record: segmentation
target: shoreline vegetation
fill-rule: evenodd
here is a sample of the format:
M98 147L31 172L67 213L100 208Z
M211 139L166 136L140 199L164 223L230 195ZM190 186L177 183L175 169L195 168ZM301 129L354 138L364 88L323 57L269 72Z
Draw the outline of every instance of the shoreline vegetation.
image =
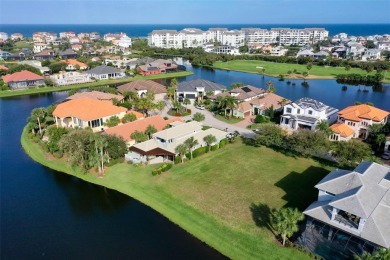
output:
M273 62L257 60L234 60L226 62L216 61L210 68L216 69L249 73L269 76L277 78L281 75L283 75L284 79L316 80L336 80L338 74L353 74L366 75L367 72L358 68L350 68L347 72L344 67L339 67L323 66L313 65L308 74L305 78L302 73L307 71L307 65L302 64L282 63ZM387 84L390 83L390 72L386 74L383 83ZM368 75L375 75L375 71L368 73Z
M120 163L108 168L105 177L101 178L89 173L85 175L79 167L72 168L62 159L55 159L44 152L37 143L32 142L25 126L21 138L21 143L24 150L33 160L54 170L68 174L88 182L109 188L125 194L152 208L197 238L228 257L234 259L308 259L310 257L292 248L283 248L275 239L271 229L268 217L271 209L286 206L296 207L302 211L317 196L314 185L327 174L331 168L311 159L288 157L269 148L248 146L239 141L228 145L221 150L207 154L184 163L176 165L166 173L153 177L151 173L155 166L136 167L126 163ZM225 161L230 161L236 166L226 168ZM314 188L302 190L301 185ZM237 158L237 154L243 154L242 158ZM259 158L258 154L267 155Z
M194 74L190 71L182 71L180 72L176 72L170 73L145 76L138 75L134 77L118 79L101 80L95 82L78 84L72 85L36 88L20 90L10 90L0 91L0 98L12 97L16 96L36 94L40 94L61 91L66 91L74 89L81 89L93 87L98 87L108 85L124 84L130 82L138 80L144 80L163 79L184 77Z

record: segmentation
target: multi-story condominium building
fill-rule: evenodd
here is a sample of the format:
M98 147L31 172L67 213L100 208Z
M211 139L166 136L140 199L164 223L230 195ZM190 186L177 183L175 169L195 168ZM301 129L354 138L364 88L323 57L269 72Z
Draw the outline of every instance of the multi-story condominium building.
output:
M77 37L81 39L85 39L96 40L100 38L100 37L99 33L95 32L87 33L89 32L83 32L85 33L81 33L77 34Z
M148 42L149 46L163 48L173 48L178 49L183 47L183 34L182 34L175 30L153 30L148 36Z
M120 46L121 47L128 48L132 46L132 39L129 37L125 35L121 37L117 40L114 40L112 41L114 45Z
M4 32L0 32L0 40L3 40L4 41L8 39L8 34Z
M208 28L210 29L206 32L207 34L207 42L218 42L222 43L222 34L229 30L226 28Z
M23 34L19 33L15 33L11 35L11 39L14 40L23 40L24 36L23 38Z
M186 48L191 47L198 47L207 42L206 32L203 31L199 29L193 28L186 28L182 30L181 29L180 34L182 34L183 46L184 47Z
M56 33L44 32L34 32L33 35L33 42L36 43L49 43L53 42L57 40L57 35Z
M67 38L76 37L76 34L73 32L60 32L59 35L60 38Z
M330 137L330 140L335 141L347 141L353 138L359 138L366 139L369 134L369 126L376 124L386 124L390 113L386 111L364 104L358 105L350 106L338 112L337 123L331 126L333 133Z
M304 129L315 130L317 124L322 120L326 121L330 124L337 120L337 115L338 109L333 108L326 105L316 100L308 98L301 98L301 99L286 105L283 110L283 114L281 117L280 125L285 128L292 130Z
M307 28L301 29L279 28L271 28L271 31L275 32L277 36L276 42L285 45L293 45L291 44L299 45L312 44L322 40L325 40L330 33L323 28Z
M229 45L236 47L244 46L245 44L245 34L243 31L239 30L232 30L230 31L226 31L222 33L222 44Z
M242 28L242 32L243 30L245 34L245 40L247 44L254 43L268 44L275 43L276 41L276 36L277 38L276 32L269 30L258 28Z

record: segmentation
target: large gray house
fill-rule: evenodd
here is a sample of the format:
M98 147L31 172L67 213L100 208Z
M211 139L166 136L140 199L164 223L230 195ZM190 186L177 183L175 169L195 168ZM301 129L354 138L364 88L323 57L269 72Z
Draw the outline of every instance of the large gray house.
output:
M360 239L367 243L386 248L390 248L390 169L386 167L373 162L362 162L352 171L336 169L331 172L315 186L319 191L318 196L318 200L312 203L303 213L310 218L331 226L330 238L337 230L341 230L348 234L352 235L353 240Z
M86 71L86 75L87 74L92 78L94 78L100 80L110 79L121 78L125 77L125 73L120 70L109 66L103 65L101 65L90 70Z
M201 100L206 96L208 92L212 92L211 96L212 95L216 95L220 93L227 88L223 85L219 84L206 80L198 79L182 82L178 84L176 92L177 94L178 100L181 101L186 98L188 98L191 102L192 103L196 100Z

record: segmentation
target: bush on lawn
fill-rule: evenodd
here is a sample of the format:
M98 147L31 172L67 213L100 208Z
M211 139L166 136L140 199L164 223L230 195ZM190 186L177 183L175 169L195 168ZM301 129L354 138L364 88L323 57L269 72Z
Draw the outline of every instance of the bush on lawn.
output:
M227 139L225 138L224 140L223 138L220 142L219 146L220 148L224 147L227 143Z
M207 151L207 147L201 147L193 151L193 158L197 158L197 157L206 153Z
M163 172L165 172L172 168L173 164L169 163L164 163L163 165L153 170L152 169L152 174L153 176L161 174Z
M257 115L255 119L255 123L268 123L270 120L270 118L266 116L261 115Z
M211 151L214 151L218 150L219 146L218 148L218 144L211 146Z

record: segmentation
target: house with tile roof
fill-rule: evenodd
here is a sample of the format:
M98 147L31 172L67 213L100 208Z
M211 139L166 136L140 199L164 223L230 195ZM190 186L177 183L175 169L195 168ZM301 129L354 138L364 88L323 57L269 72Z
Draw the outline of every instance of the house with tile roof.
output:
M98 100L102 100L111 101L114 99L115 99L119 102L123 102L124 98L122 95L119 95L108 93L97 91L86 91L84 92L79 92L66 98L66 100L72 100L82 98L90 98Z
M196 80L185 81L178 84L176 91L177 96L179 101L181 102L186 98L187 98L193 103L197 100L199 101L205 99L203 98L207 96L207 93L211 92L214 94L212 95L217 95L221 93L225 90L227 89L226 86L206 80L200 79L194 79Z
M8 70L8 68L2 65L0 65L0 70Z
M148 92L150 92L154 94L155 98L155 100L163 100L165 99L167 94L167 90L165 86L154 81L150 80L139 80L131 82L130 82L123 85L117 87L119 93L124 94L122 93L129 92L136 92L139 98L143 98L146 94Z
M200 147L207 146L207 143L202 139L206 136L211 134L215 136L217 140L213 145L219 143L222 139L226 138L226 132L214 128L210 128L206 130L202 130L203 125L199 122L193 121L186 123L176 122L170 124L171 127L153 134L150 140L136 144L130 147L130 153L126 155L126 159L135 162L140 162L149 164L158 163L165 161L173 161L177 154L175 148L179 145L184 143L188 138L192 137L198 141L198 145L192 148L195 150Z
M45 85L44 78L41 76L26 70L21 71L13 73L14 74L8 74L2 77L3 81L8 84L11 90L24 89L31 87L35 87L43 85Z
M59 56L60 56L61 59L74 59L78 57L78 55L74 50L70 49L66 49L65 51L60 52Z
M131 134L137 131L145 132L145 131L150 124L155 127L157 131L161 131L165 129L170 124L174 122L182 122L181 118L176 118L176 117L165 120L164 118L159 115L153 116L137 120L113 127L109 128L104 131L107 134L115 135L123 137L129 147L137 143L131 138Z
M271 105L275 111L282 110L283 100L286 100L286 103L289 103L290 101L280 96L273 93L265 93L257 98L251 99L247 101L240 102L237 106L233 111L233 116L239 118L243 118L248 117L254 115L267 115Z
M69 71L82 70L86 70L88 69L88 65L75 59L66 59L59 62L62 62L67 63L67 67L65 69Z
M57 127L61 127L74 128L78 127L81 128L91 128L94 132L98 132L102 131L106 128L104 124L110 117L117 116L120 120L126 114L127 110L126 108L113 105L111 101L104 101L91 98L78 98L60 104L56 107L53 113Z
M109 66L103 65L101 65L90 70L86 71L86 74L90 75L91 78L94 78L100 80L113 79L118 78L122 78L126 76L125 73L120 70Z
M285 128L291 130L307 129L311 130L315 130L318 123L323 120L327 121L329 125L333 123L337 120L337 115L338 109L328 106L316 100L309 98L302 98L283 107L283 114L281 117L280 125Z
M347 140L354 138L359 138L366 139L369 135L369 126L376 124L386 124L390 113L386 111L380 109L366 104L356 105L350 106L338 112L337 119L337 124L331 126L333 133L330 137L330 140L336 141ZM340 131L340 128L344 129L344 131Z
M52 81L53 79L54 84L59 86L77 84L92 82L92 81L91 77L87 74L74 71L66 72L62 71L57 74L54 74L49 76Z
M390 245L390 172L389 168L373 162L361 162L353 171L336 169L331 172L314 187L318 189L318 199L314 202L303 212L308 218L309 222L315 220L331 227L329 232L334 233L338 230L341 230L355 239L361 239L367 243L389 249Z
M55 54L54 50L50 49L45 49L40 52L34 55L33 58L36 60L50 60L55 58Z

